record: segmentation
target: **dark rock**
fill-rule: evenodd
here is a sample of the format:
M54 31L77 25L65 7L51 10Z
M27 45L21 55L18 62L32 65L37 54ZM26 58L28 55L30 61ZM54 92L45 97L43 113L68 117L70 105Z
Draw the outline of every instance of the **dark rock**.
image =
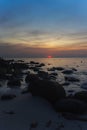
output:
M23 89L25 90L22 90L21 94L25 94L29 93L29 90L27 89Z
M73 71L77 71L77 69L76 68L72 68Z
M61 72L64 74L73 74L73 70L65 70Z
M73 90L68 90L69 93L73 93L75 91Z
M33 70L33 71L37 72L41 69L39 67L35 66L30 66L29 69Z
M80 80L74 77L69 76L71 77L69 77L65 76L65 81L74 82L79 82Z
M48 72L42 71L38 71L38 75L39 77L44 79L48 79L48 75L49 77Z
M43 63L39 63L41 64L37 65L37 67L42 67L46 65Z
M26 83L34 82L38 80L39 79L37 74L28 74L25 79Z
M73 97L76 99L82 100L86 102L87 102L87 91L83 91L75 93L75 95Z
M15 112L13 111L3 111L3 113L11 115L15 114Z
M50 121L46 122L46 127L49 128L51 126L52 122L52 120L48 120Z
M65 69L61 67L51 67L53 68L48 68L48 71L53 71L57 70L61 71Z
M21 86L21 84L20 80L16 79L11 79L13 80L9 80L7 84L7 86L12 87L17 86Z
M30 129L35 128L37 128L38 124L38 122L34 121L30 124Z
M87 82L83 83L83 85L82 83L81 88L86 89L87 89Z
M69 86L71 84L68 82L66 82L61 85L65 86Z
M25 62L22 60L17 60L17 62Z
M30 61L30 64L39 64L39 62Z
M60 71L64 70L64 68L62 67L57 67L56 69Z
M13 69L20 70L28 69L29 67L27 63L11 63L11 66Z
M4 80L8 79L8 75L7 77L6 74L0 74L0 80Z
M32 95L37 96L39 96L44 98L53 103L54 102L60 99L65 97L66 96L64 88L59 84L51 81L45 80L36 79L32 81L31 80L29 87L29 92L33 93L32 94Z
M55 76L59 75L58 74L54 72L55 73L51 73L50 75Z
M59 102L58 100L54 106L54 109L55 107L56 111L61 112L65 112L77 114L82 114L86 112L87 110L87 104L82 101L75 99L70 99L72 98L68 99L61 99Z
M56 80L56 77L53 75L49 75L48 80Z
M5 94L1 96L1 100L10 100L16 97L15 95L9 94Z

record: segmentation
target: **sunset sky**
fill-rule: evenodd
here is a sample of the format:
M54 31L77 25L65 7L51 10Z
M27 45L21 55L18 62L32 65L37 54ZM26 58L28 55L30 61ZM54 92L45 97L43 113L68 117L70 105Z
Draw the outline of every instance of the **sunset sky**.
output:
M48 57L46 56L51 55L54 57L86 57L87 55L87 0L0 0L0 56L25 57Z

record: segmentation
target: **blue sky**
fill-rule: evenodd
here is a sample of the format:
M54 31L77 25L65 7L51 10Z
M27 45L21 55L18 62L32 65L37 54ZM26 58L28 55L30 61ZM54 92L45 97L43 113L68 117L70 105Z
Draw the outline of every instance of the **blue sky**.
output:
M87 56L87 0L13 0L15 1L9 0L0 0L0 55L3 56L9 55L18 56L38 56L36 57L42 56L53 55L54 57L57 56L68 56L70 53L70 56Z

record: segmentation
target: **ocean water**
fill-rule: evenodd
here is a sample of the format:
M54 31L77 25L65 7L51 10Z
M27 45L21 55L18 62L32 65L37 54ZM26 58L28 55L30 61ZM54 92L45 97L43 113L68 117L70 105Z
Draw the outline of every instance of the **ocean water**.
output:
M76 71L72 74L68 75L63 74L62 71L56 71L58 70L54 71L59 75L55 77L57 78L56 79L55 81L61 84L65 83L65 78L63 77L68 76L69 76L77 78L81 81L77 82L70 82L70 85L66 86L67 85L63 86L66 91L67 94L74 94L75 92L82 91L87 91L87 58L15 58L15 60L22 60L28 63L31 61L39 62L40 63L44 63L45 65L46 66L42 67L42 70L47 71L48 68L57 67L62 67L66 70L68 69L72 70L70 69L74 68L78 70ZM15 89L8 88L6 84L7 84L7 81L2 83L3 85L4 86L0 88L0 94L4 93L8 93L19 94L21 89L25 89L27 87L27 83L26 85L25 80L23 80L21 88L16 89L14 88ZM84 88L84 83L86 84ZM49 73L51 73L50 71Z
M45 67L42 68L44 69L42 70L47 71L47 68L58 67L63 67L65 70L74 68L78 70L73 73L74 74L69 75L65 75L61 72L63 71L54 71L59 74L58 75L56 81L62 84L62 83L66 82L65 81L64 77L67 76L71 76L79 79L80 81L81 82L77 82L73 83L75 82L70 82L70 85L68 86L64 86L65 89L68 94L72 93L73 95L75 92L82 91L87 91L87 85L85 85L85 87L84 88L84 83L86 84L87 82L87 58L24 58L23 60L26 62L34 61L36 62L45 63Z

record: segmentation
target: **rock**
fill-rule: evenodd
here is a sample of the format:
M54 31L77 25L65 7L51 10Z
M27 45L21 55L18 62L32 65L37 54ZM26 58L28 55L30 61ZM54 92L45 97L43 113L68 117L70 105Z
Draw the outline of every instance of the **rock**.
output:
M55 76L59 75L58 74L54 72L55 73L51 73L50 75Z
M48 120L50 121L46 122L46 127L49 128L52 124L52 120Z
M37 121L33 121L30 125L30 129L35 128L37 128L38 124L38 122Z
M25 94L29 93L28 88L26 88L22 90L21 94Z
M1 96L1 100L10 100L16 97L15 95L9 94L5 94Z
M16 79L11 79L13 80L9 80L7 84L7 86L11 87L18 86L19 86L20 88L21 84L20 80Z
M48 75L49 77L48 72L42 71L38 71L38 75L39 77L44 79L48 79Z
M46 65L43 63L39 63L41 64L37 65L37 67L42 67Z
M73 71L77 71L77 69L76 68L72 68Z
M49 75L49 78L47 79L52 80L56 80L56 77L53 75Z
M77 114L82 114L86 112L87 110L87 104L82 101L75 99L70 99L72 98L68 99L67 98L65 99L61 99L61 100L56 102L54 106L54 108L55 108L57 112L65 112Z
M0 74L0 80L7 80L9 76L7 76L7 75L3 73L4 74Z
M68 93L73 93L75 91L73 90L68 90Z
M41 69L39 67L33 66L34 67L30 67L28 68L34 71L37 72Z
M62 67L57 67L56 69L60 71L64 70L64 68Z
M34 82L38 80L40 78L36 75L38 74L28 74L25 79L26 83Z
M57 69L54 67L46 69L49 71L55 71Z
M73 74L73 70L65 70L61 72L64 74Z
M39 62L30 61L30 64L39 64Z
M29 67L27 63L11 63L11 67L17 70L22 70L30 68Z
M75 95L73 96L76 100L77 99L87 102L87 91L83 91L75 93Z
M79 82L80 80L74 77L69 76L71 77L69 77L65 76L65 81L74 82Z
M65 86L69 86L71 84L69 82L65 82L61 85Z
M31 92L33 96L37 96L42 97L46 99L52 103L53 103L60 99L65 97L66 96L64 88L59 84L48 80L43 80L37 79L39 80L34 80L30 82L29 88L29 92Z
M48 71L53 71L57 70L61 71L65 69L61 67L51 67L53 68L48 68Z
M87 82L83 83L83 85L82 83L81 88L86 89L87 89Z
M3 113L11 115L15 114L15 112L13 111L3 111Z

